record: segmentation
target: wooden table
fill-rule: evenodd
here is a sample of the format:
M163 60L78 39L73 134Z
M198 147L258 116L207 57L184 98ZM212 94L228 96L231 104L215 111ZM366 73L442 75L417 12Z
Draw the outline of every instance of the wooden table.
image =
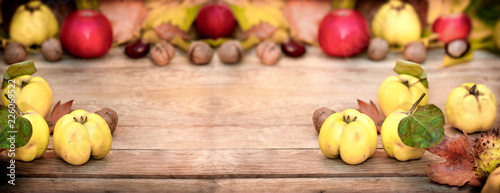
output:
M95 111L104 107L114 108L119 116L118 128L113 135L113 143L111 152L102 160L92 160L81 166L72 166L59 159L53 150L52 143L41 158L29 163L16 162L16 186L8 185L6 179L1 181L0 191L45 191L49 192L58 191L97 192L107 191L154 192L340 192L430 192L481 191L468 185L460 188L437 184L430 181L425 172L429 164L443 162L443 159L428 152L419 160L402 162L389 158L380 144L373 157L359 165L347 165L340 159L328 159L319 150L316 132L312 123L312 113L319 107L326 106L338 111L358 107L356 99L376 101L377 91L385 77L396 74L392 70L396 60L402 58L402 54L392 53L385 61L373 62L364 54L348 59L326 57L320 49L310 47L306 56L299 59L282 58L277 66L265 66L260 63L253 49L248 51L243 61L236 65L221 64L216 54L209 65L197 66L189 63L184 52L177 52L172 64L162 67L154 66L148 58L133 60L122 54L122 48L113 48L104 58L81 60L65 55L61 61L54 63L46 62L41 55L32 54L27 58L34 60L38 70L36 75L44 77L52 87L54 94L54 102L74 99L74 108ZM486 84L500 100L500 57L481 51L476 52L472 62L447 68L442 67L441 62L444 52L440 50L433 50L428 53L427 61L424 65L430 83L429 102L435 104L443 110L448 94L465 81ZM0 157L0 167L3 175L9 159L2 153ZM446 135L452 135L458 132L446 125ZM497 117L496 126L500 125Z

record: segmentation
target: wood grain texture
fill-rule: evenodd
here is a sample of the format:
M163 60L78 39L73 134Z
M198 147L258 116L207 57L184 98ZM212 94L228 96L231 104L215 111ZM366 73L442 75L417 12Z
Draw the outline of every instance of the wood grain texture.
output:
M170 192L174 193L183 192L219 193L234 192L281 192L285 193L294 192L302 192L306 193L315 192L410 192L479 192L480 188L475 188L468 186L462 188L445 186L437 184L430 183L428 177L371 177L367 178L363 177L351 178L345 177L341 178L258 178L244 179L240 178L232 179L144 179L140 180L130 179L74 178L19 178L15 189L10 187L0 187L0 191L19 192ZM67 189L67 184L71 184L71 189Z
M119 114L118 128L113 135L113 145L110 154L102 160L91 160L83 166L72 166L57 157L50 144L48 150L41 158L29 163L16 162L16 173L19 184L14 187L7 186L6 179L0 179L0 190L25 192L54 191L99 192L105 191L134 192L148 190L155 192L364 192L478 192L470 186L459 188L440 185L431 182L424 173L429 164L440 163L443 159L427 152L421 159L408 162L400 162L387 156L379 142L375 155L362 164L353 166L345 164L341 159L328 159L320 153L312 119L313 111L323 106L339 111L349 108L358 108L356 99L376 101L378 88L387 76L396 75L392 70L396 60L402 58L401 54L391 53L385 61L371 62L365 54L350 58L333 58L325 56L320 49L308 47L308 55L298 59L282 58L277 66L265 66L260 63L253 50L248 51L240 65L221 64L216 54L210 64L203 66L190 65L183 52L177 51L176 56L169 65L162 67L154 66L148 58L133 60L122 54L123 48L114 48L104 57L97 59L78 59L65 55L61 61L53 63L46 62L40 54L29 54L28 59L34 60L38 71L35 75L44 77L51 86L54 93L54 102L74 100L74 109L85 109L93 112L108 106ZM476 51L472 62L447 68L442 67L441 63L444 52L440 50L428 51L427 61L423 66L428 73L430 102L443 110L449 93L465 81L486 84L498 98L500 94L500 72L499 57L486 52ZM2 153L0 157L0 171L7 167L8 158ZM445 131L447 135L461 134L447 124ZM500 118L496 118L496 125L500 127ZM39 189L43 183L47 189ZM500 103L497 109L500 117ZM6 66L0 65L2 71Z
M305 177L383 177L426 176L425 170L429 164L443 162L442 158L426 152L421 159L408 162L401 162L388 157L383 149L377 149L374 155L361 165L347 165L340 159L330 159L325 157L318 148L312 149L264 149L260 149L200 150L187 149L173 150L112 150L103 160L91 160L82 166L72 166L59 159L53 150L48 150L41 158L29 163L16 162L16 174L23 177L69 177L90 178L98 176L104 178L136 178L140 179L149 178L180 178L184 179L193 178L205 178L209 179L226 178L275 178L284 177L288 178ZM8 157L0 155L0 168L7 168Z

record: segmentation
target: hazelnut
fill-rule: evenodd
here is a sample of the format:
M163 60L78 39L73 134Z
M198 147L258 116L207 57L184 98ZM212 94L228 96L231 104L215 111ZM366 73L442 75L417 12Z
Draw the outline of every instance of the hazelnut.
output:
M281 50L278 46L278 45L273 42L269 41L264 41L257 46L256 51L257 55L262 63L266 65L272 65L276 64L279 60L281 56Z
M62 48L61 42L58 40L54 38L49 38L43 42L41 46L41 50L42 54L46 60L51 61L57 61L61 59L63 53Z
M24 46L20 43L16 42L12 42L12 43L7 44L4 50L4 59L7 64L12 64L20 62L25 60L27 54Z
M205 42L199 41L195 41L190 44L190 45L187 52L189 60L193 63L199 65L208 64L211 60L213 56L213 49Z
M318 109L313 113L313 120L314 126L317 132L319 133L322 126L324 122L331 114L335 113L336 112L326 107L322 107Z
M162 66L167 65L172 59L175 55L175 51L174 47L170 44L166 42L157 42L153 47L150 52L150 55L151 59L155 65Z
M112 134L116 129L116 128L118 121L118 117L117 113L113 110L109 108L104 108L102 109L95 112L95 113L100 116L105 120L110 130Z
M378 61L385 59L389 52L389 46L388 42L385 39L378 37L371 40L368 47L368 55L371 60Z
M470 44L466 40L458 39L450 42L445 46L445 50L448 55L453 58L459 58L465 55L469 49L470 48Z
M243 49L242 45L240 41L234 40L230 40L225 42L218 48L217 52L218 56L223 63L232 64L238 63L242 58L243 56Z
M421 63L425 62L426 58L426 49L423 43L419 42L409 42L405 47L403 53L405 59L416 63Z

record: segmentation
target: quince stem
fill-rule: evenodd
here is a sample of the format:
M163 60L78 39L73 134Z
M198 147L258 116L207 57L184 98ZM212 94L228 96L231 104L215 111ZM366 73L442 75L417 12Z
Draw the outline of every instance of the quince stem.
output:
M19 116L23 116L25 114L23 113L22 112L15 103L11 103L14 105L15 112L16 111ZM11 101L11 98L6 94L4 94L5 97L10 101Z
M343 121L347 124L349 124L351 122L355 122L357 118L357 116L353 118L353 120L350 119L350 115L348 115L346 119L346 116L343 116Z
M476 87L477 87L477 84L475 84L470 88L469 92L472 96L473 95L477 97L479 94L479 92Z
M87 122L87 115L84 120L83 116L81 116L79 121L76 117L73 117L75 122L77 122L83 125L84 124Z
M422 101L426 94L427 93L423 93L420 98L416 101L408 112L407 115L411 115L416 108L417 108L418 104Z

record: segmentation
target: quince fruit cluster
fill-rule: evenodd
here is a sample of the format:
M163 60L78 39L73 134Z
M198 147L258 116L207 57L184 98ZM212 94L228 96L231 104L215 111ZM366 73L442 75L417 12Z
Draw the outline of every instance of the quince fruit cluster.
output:
M10 105L15 107L18 111L18 115L24 117L30 122L32 130L32 134L27 144L21 147L15 148L15 151L4 151L10 158L28 162L41 157L45 152L50 140L50 132L46 119L51 111L53 100L53 95L52 90L48 83L41 77L31 75L37 71L32 60L10 65L4 74L4 81L1 98L2 104L6 106ZM102 159L108 154L111 148L112 140L111 131L107 121L99 115L95 113L90 113L84 110L75 110L70 113L63 116L59 119L55 125L53 136L53 142L54 150L58 156L70 164L75 165L81 165L87 162L91 157L95 159ZM113 121L113 129L116 127L117 117Z

